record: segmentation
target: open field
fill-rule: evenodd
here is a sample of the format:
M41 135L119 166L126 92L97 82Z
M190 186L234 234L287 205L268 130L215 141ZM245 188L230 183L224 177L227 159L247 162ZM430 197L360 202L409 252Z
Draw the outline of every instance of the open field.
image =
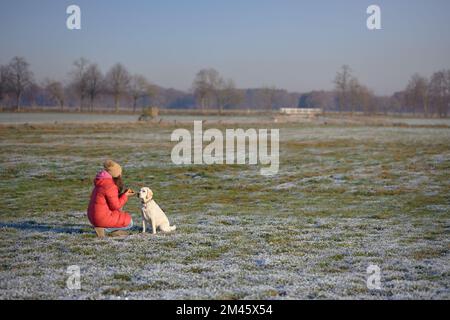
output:
M93 124L98 123L128 123L137 121L139 117L140 113L124 112L118 113L110 112L97 112L93 113L85 112L55 112L50 110L32 111L22 112L0 112L0 125L34 124L89 123ZM155 121L173 125L183 123L191 122L195 120L202 120L212 123L246 124L252 123L273 123L275 118L279 116L279 112L250 111L247 113L242 110L230 110L222 115L218 115L217 110L163 109L159 112L159 116ZM307 123L311 120L317 124L336 124L340 125L345 124L357 125L396 126L431 126L450 127L450 118L438 118L412 117L408 115L404 115L386 116L382 115L374 116L367 116L361 113L352 115L333 112L328 112L314 119L296 119L296 121Z
M175 166L170 161L172 125L122 123L109 125L12 125L0 127L0 191L2 195L0 206L0 298L46 298L71 299L132 298L297 299L344 298L359 299L450 298L450 128L430 125L417 127L350 125L312 123L296 124L271 124L280 129L280 172L271 178L259 175L259 166ZM96 240L85 215L93 178L104 159L111 157L124 166L124 182L135 189L145 185L154 189L155 198L178 229L174 234L142 235L137 227L129 238ZM373 263L381 268L381 290L369 290L366 286L366 268ZM66 289L66 268L71 265L81 266L81 290ZM125 208L139 222L139 200L131 199ZM242 123L232 127L258 126Z
M68 113L44 112L27 113L27 112L20 113L16 112L4 112L0 114L0 124L21 124L25 123L34 124L57 123L124 123L135 122L139 117L140 113L134 114L130 113L126 114L116 114L112 112L106 113L80 113L76 112ZM270 117L266 115L232 116L222 117L215 115L208 115L208 114L200 116L185 114L163 114L157 119L166 123L169 122L191 122L199 119L209 121L218 121L225 119L234 123L243 123L269 121Z

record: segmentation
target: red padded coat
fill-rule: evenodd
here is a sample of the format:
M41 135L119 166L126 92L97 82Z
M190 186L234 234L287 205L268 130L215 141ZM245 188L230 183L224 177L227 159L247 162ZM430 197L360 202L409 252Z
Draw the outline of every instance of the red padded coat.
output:
M131 217L129 213L121 211L121 209L126 203L128 199L126 194L124 194L119 197L119 192L118 188L115 184L111 175L107 171L103 170L96 175L94 182L94 188L92 192L87 214L90 222L94 227L113 228L120 228L128 226L131 222Z

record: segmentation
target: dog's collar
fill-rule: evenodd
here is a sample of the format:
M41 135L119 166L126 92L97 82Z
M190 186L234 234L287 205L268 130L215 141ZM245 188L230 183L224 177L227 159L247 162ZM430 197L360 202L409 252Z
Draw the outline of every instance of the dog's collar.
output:
M142 201L143 205L146 206L147 206L147 204L151 202L153 199L152 197L150 200L146 201Z

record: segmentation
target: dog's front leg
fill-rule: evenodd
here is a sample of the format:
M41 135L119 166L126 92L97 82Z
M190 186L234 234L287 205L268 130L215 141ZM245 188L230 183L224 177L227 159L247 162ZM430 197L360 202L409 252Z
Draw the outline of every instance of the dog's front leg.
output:
M152 233L155 234L156 234L156 226L154 221L152 218Z
M146 223L144 218L142 221L143 231L144 234L146 231Z

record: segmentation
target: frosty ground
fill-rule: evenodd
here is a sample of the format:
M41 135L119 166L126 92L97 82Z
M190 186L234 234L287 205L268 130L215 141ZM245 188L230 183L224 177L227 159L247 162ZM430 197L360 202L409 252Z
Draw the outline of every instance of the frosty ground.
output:
M278 175L269 178L259 175L259 166L175 166L170 161L170 134L176 126L153 123L133 124L95 125L7 125L0 127L0 189L2 196L0 207L0 298L102 299L106 298L155 299L297 299L344 298L357 299L450 298L449 236L450 226L450 127L439 125L383 125L303 123L299 124L271 124L280 129L280 170ZM137 226L130 237L102 240L96 239L85 215L93 178L103 160L110 157L123 164L126 184L136 189L144 185L152 187L156 199L178 229L174 234L143 235ZM81 290L71 290L66 287L67 269L71 264L81 267ZM368 265L378 265L381 270L381 290L369 290L366 285ZM139 222L139 203L132 198L125 208ZM268 125L239 124L239 127L267 128ZM222 129L230 127L213 124Z

